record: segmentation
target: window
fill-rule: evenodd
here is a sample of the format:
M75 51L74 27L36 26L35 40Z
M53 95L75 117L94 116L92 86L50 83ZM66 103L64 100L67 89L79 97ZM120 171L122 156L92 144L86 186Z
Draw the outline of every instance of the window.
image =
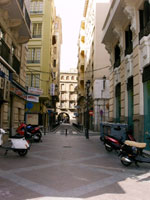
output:
M125 56L131 54L133 51L133 47L132 36L132 32L130 28L132 26L129 25L127 30L125 32L125 43L126 47L125 52Z
M40 23L33 23L32 28L32 37L35 38L41 38L42 32L42 24Z
M53 49L53 53L56 54L57 52L57 48L55 46Z
M26 85L29 87L39 88L40 86L40 74L27 74L26 77Z
M52 37L52 45L55 45L56 43L56 36L54 34Z
M61 76L61 80L64 80L64 76Z
M61 84L61 90L64 91L65 89L65 85L63 84Z
M71 92L72 90L73 92L74 87L73 89L73 84L70 84L69 88Z
M69 76L68 77L67 75L66 80L69 80Z
M31 0L30 9L30 13L35 13L33 14L37 13L38 14L43 13L43 1L41 0Z
M139 14L140 28L139 39L140 39L145 36L148 36L150 33L150 4L148 0L147 0L144 2L143 9L139 10Z
M120 66L120 48L118 44L115 46L115 56L114 54L115 58L114 67L115 68Z
M53 67L56 67L56 60L53 60Z
M40 61L41 49L39 48L29 48L28 50L27 59L27 63L40 63Z
M74 76L73 77L72 75L71 80L74 80Z

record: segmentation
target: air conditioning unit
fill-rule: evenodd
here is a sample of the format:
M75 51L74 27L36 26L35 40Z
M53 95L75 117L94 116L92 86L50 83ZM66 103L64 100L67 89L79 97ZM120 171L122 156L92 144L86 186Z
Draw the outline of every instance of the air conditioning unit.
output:
M0 89L4 89L4 78L0 77Z
M7 79L5 79L4 84L3 96L3 100L8 101L9 101L10 93L10 81Z

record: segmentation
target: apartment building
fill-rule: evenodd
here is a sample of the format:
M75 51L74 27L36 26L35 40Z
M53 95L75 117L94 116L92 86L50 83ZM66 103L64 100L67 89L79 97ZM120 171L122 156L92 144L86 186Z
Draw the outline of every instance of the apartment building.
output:
M150 36L150 23L149 19L150 13L149 14L150 4L148 0L139 0L129 1L113 0L104 25L103 30L103 37L102 41L105 45L110 55L111 60L110 77L110 120L118 122L126 122L133 131L134 135L137 140L148 142L146 138L147 135L150 131L150 99L150 56L149 52L150 48L149 46Z
M26 50L27 52L26 44L31 37L30 26L31 24L28 11L29 1L13 0L6 0L4 1L0 1L0 127L6 129L10 129L10 134L12 129L13 128L17 128L20 122L20 121L24 121L24 116L26 100L27 93L25 81L25 77L26 73L25 74L26 60Z
M56 73L54 69L58 70L59 66L59 60L58 62L59 57L58 55L60 51L58 46L58 51L54 45L57 46L58 42L57 44L56 39L54 43L54 38L57 31L55 28L57 22L56 12L53 0L30 0L30 16L32 23L32 39L28 42L27 70L26 68L27 77L26 82L30 93L31 93L28 99L27 107L26 111L27 116L26 117L27 122L29 122L28 120L32 118L32 123L43 125L44 127L48 127L52 119L50 119L50 114L54 107L53 103L53 99L56 82L57 81L53 82L54 78L55 80L54 73ZM57 51L55 55L56 57L54 60L54 49ZM35 120L33 123L33 117Z
M59 102L57 105L58 120L64 121L65 122L69 122L71 123L76 122L76 114L77 96L77 90L76 92L77 86L77 70L75 69L71 69L70 71L66 72L60 72L60 80L59 89L60 93L59 98Z
M85 5L83 15L83 19L81 25L79 36L78 45L78 76L79 74L78 83L78 119L79 123L84 124L85 122L85 117L86 107L85 109L86 96L89 95L90 96L89 101L89 110L94 113L90 117L90 128L92 129L99 130L100 126L100 121L104 121L108 119L108 115L109 111L108 109L109 93L109 65L110 67L109 55L104 46L101 42L102 33L102 29L108 10L110 5L110 1L106 1L106 3L100 0L85 0ZM89 94L87 92L86 83L89 79L90 83L90 87Z

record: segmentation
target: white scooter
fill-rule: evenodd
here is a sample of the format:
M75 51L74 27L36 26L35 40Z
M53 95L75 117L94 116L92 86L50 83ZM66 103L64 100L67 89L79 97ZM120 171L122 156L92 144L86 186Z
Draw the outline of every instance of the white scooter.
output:
M6 156L9 149L10 150L11 150L19 154L19 156L25 156L27 154L30 147L29 144L23 136L23 138L21 137L16 136L12 137L9 138L5 130L1 128L0 129L0 148L2 148L6 150L5 153Z

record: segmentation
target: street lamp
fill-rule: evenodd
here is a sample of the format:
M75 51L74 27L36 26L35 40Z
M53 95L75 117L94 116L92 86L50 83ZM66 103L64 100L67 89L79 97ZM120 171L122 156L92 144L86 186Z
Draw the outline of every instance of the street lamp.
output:
M90 83L91 83L89 79L86 83L86 120L85 135L86 139L89 139L89 100L90 94L89 96Z

